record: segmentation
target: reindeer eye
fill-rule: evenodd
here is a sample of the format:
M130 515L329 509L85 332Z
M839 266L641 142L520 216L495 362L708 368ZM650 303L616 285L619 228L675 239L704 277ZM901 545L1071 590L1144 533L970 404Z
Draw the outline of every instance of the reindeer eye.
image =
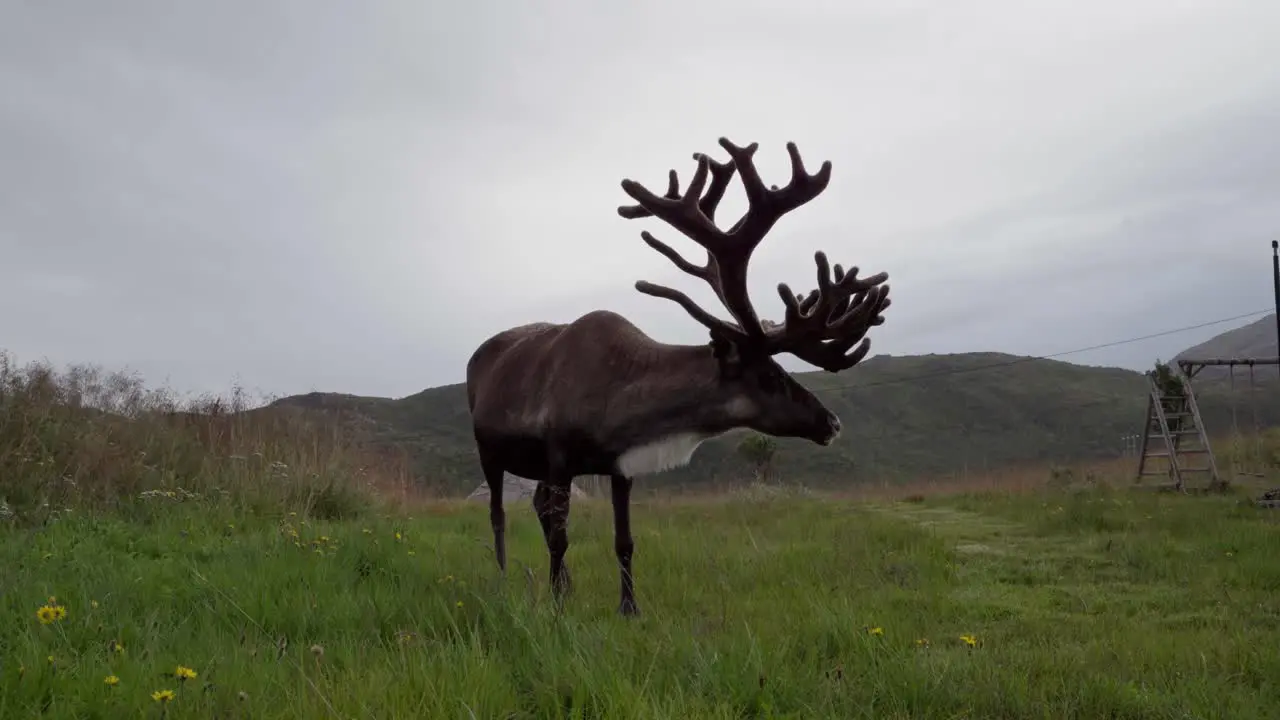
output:
M775 368L768 368L760 377L760 386L762 390L771 393L775 393L781 391L784 387L784 382L779 370Z

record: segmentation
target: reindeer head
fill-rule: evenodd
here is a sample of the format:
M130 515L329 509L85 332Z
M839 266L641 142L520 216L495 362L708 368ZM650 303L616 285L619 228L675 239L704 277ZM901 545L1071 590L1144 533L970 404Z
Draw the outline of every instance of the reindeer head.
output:
M817 288L806 295L795 294L784 282L777 290L786 308L783 323L761 322L747 293L747 269L752 252L784 214L812 200L828 186L832 164L827 160L816 174L807 174L795 143L787 143L793 174L786 188L766 188L752 160L758 144L739 147L722 137L718 143L731 155L729 163L719 163L700 153L693 156L699 165L686 193L680 194L676 171L670 171L667 195L659 197L634 180L622 180L622 189L639 204L617 208L621 217L632 219L654 216L675 228L708 251L702 267L691 263L645 230L642 239L686 273L705 280L737 323L726 322L709 313L680 291L643 281L635 283L638 292L674 301L710 331L712 350L719 361L720 381L727 401L743 425L770 435L800 437L826 445L840 432L839 418L781 368L772 356L786 351L833 374L859 363L868 353L871 341L864 337L869 328L884 323L882 312L890 305L886 272L859 280L856 266L846 272L836 264L834 275L823 251L816 252ZM726 232L715 226L714 213L736 171L740 176L749 204L746 214Z

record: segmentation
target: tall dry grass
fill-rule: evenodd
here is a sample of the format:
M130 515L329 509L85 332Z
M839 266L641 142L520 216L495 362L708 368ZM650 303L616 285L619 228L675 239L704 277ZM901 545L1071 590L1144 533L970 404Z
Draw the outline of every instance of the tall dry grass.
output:
M226 395L182 398L172 391L147 387L137 374L105 371L96 366L76 365L60 370L43 361L18 365L9 354L0 352L0 520L37 523L69 510L135 509L175 502L234 503L251 512L275 512L283 509L329 518L352 516L369 508L383 491L407 485L403 462L381 455L366 441L357 417L255 403L238 387Z

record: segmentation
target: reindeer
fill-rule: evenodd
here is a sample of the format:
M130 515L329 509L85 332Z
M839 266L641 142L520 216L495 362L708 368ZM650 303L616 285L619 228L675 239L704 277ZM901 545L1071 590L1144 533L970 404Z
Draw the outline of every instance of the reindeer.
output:
M859 280L856 266L847 272L836 264L834 278L824 252L815 253L818 287L806 296L794 294L785 283L777 286L786 311L782 324L760 321L747 294L747 269L752 253L780 217L817 197L829 185L831 162L809 175L794 142L787 144L793 176L785 188L766 188L752 160L759 144L738 147L723 137L718 141L731 158L726 164L696 153L697 169L686 192L681 195L676 170L670 170L667 194L659 197L634 180L623 179L622 190L639 204L617 208L622 218L656 217L686 235L708 252L705 264L698 267L645 230L641 238L684 272L707 282L736 323L721 320L675 289L639 280L634 286L640 293L676 302L711 334L708 344L681 345L658 342L618 313L598 309L565 324L534 323L502 331L483 342L467 363L467 391L480 465L490 491L490 514L496 559L502 573L506 570L505 521L502 492L504 471L538 482L533 501L550 556L550 580L558 606L572 585L565 561L571 481L581 475L610 475L617 559L620 569L620 614L638 615L632 571L634 544L630 527L630 496L634 478L687 464L699 444L736 428L748 428L771 436L802 438L826 447L840 434L840 420L772 358L784 351L831 373L857 365L869 351L868 328L884 323L882 313L890 304L887 272ZM727 232L716 227L714 213L736 170L750 205L743 217Z

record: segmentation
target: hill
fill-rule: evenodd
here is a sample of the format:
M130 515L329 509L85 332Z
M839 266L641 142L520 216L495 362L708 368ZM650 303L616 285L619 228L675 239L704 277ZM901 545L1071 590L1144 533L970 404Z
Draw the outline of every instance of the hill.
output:
M1044 464L1120 456L1125 436L1140 432L1148 382L1141 372L994 353L970 353L895 357L881 354L838 376L817 371L795 376L843 418L845 430L833 447L820 449L802 441L781 440L775 465L778 478L814 486L833 486L980 471L1018 464ZM380 443L405 455L413 474L426 486L450 494L468 493L480 483L463 384L436 387L399 399L318 393L281 398L275 405L353 412L363 417ZM735 451L742 435L732 434L699 448L690 466L643 480L644 488L711 483L733 484L750 476L750 469ZM1179 353L1176 357L1239 357L1276 355L1274 314ZM1232 429L1232 399L1224 373L1206 372L1196 380L1201 409L1210 432L1218 435ZM1237 370L1236 419L1248 430L1255 420L1264 427L1280 424L1280 407L1256 392L1250 405L1245 374ZM1277 375L1274 368L1256 373L1260 386Z
M1277 343L1276 315L1273 313L1245 326L1225 332L1177 354L1174 360L1193 359L1220 359L1273 358L1280 355L1280 347ZM1230 381L1230 371L1223 367L1206 367L1197 374L1196 381L1200 384ZM1263 383L1274 383L1280 376L1280 371L1269 365L1265 371L1258 365L1255 369L1255 381ZM1248 368L1236 368L1237 383L1247 382Z
M1278 355L1276 315L1272 313L1252 323L1220 334L1200 344L1191 347L1179 353L1174 359L1245 358L1255 358L1274 357Z

